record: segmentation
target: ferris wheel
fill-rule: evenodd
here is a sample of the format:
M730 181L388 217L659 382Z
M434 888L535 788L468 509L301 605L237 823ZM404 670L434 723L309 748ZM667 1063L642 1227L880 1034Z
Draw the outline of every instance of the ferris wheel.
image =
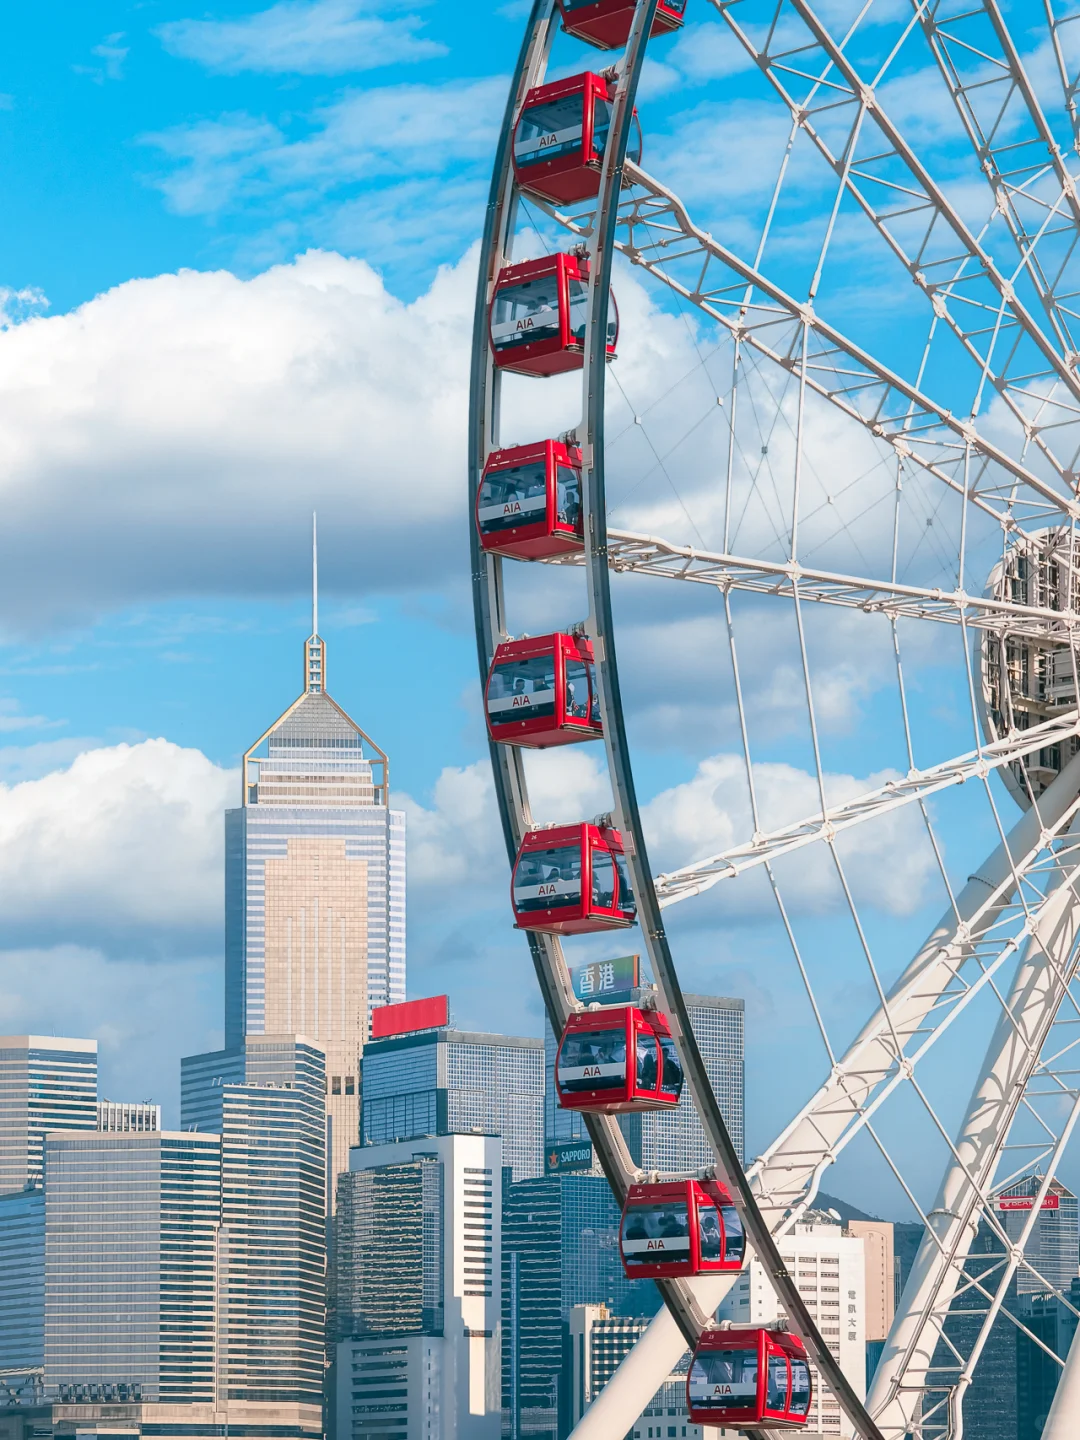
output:
M1080 1353L1070 1362L1038 1335L1017 1295L1051 1296L1076 1315L1076 1295L1038 1247L1039 1220L1060 1194L1080 1109L1080 696L1077 688L1077 520L1080 518L1080 22L1051 1L1014 36L996 1L830 4L824 21L805 0L534 0L499 139L479 267L470 399L470 515L479 660L516 922L526 937L551 1026L559 1037L559 1103L579 1111L624 1212L623 1256L627 1271L655 1278L665 1305L574 1433L587 1440L626 1434L688 1345L690 1417L754 1434L806 1424L809 1370L837 1403L841 1429L867 1440L964 1435L965 1411L995 1326L1010 1325L1064 1372L1044 1436L1080 1431ZM798 998L817 1046L819 1080L787 1095L786 1124L746 1168L726 1124L688 1019L678 917L710 905L708 924L764 903L779 942L769 947L767 986ZM783 1256L784 1239L855 1152L878 1167L926 1229L868 1392L845 1375ZM707 823L684 827L681 857L653 806L638 803L636 714L659 711L667 662L671 688L712 722L713 777L729 797L724 844ZM724 187L725 170L745 162L691 105L650 158L650 113L663 108L663 52L686 23L716 59L715 72L758 87L745 103L771 146L753 147L750 182ZM687 1086L716 1162L695 1175L645 1175L634 1165L616 1116L676 1103ZM602 742L611 797L609 811L588 819L533 814L528 785L532 755ZM637 925L655 989L632 1005L596 1007L572 988L573 946ZM713 1319L744 1261L744 1235L786 1320L742 1329ZM683 1225L669 1264L634 1271L649 1209ZM902 953L906 924L874 918L875 893L898 915L923 914L900 890L940 897L940 919ZM672 652L680 625L709 638L684 669L641 639L651 609ZM837 676L863 699L834 725ZM837 976L866 1012L854 1026L836 1000ZM783 725L761 696L766 679L783 690Z

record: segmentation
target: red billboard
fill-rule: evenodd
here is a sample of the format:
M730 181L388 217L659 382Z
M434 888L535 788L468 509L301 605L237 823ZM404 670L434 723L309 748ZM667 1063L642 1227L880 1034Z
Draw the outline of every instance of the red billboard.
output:
M1034 1197L1001 1195L998 1199L998 1211L1027 1211L1034 1208ZM1044 1198L1040 1208L1044 1210L1059 1210L1059 1196L1049 1192Z
M378 1007L372 1011L371 1039L380 1039L420 1030L444 1027L449 1024L449 995L440 995L406 1002Z

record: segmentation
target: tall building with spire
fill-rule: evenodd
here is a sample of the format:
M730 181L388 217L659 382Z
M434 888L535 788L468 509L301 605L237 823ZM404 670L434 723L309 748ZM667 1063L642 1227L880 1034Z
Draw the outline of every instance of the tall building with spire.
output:
M389 758L327 693L327 647L318 630L317 551L313 543L313 631L304 644L304 691L244 755L242 806L226 812L226 1048L238 1047L247 1035L301 1035L317 1043L326 1053L328 1202L332 1206L336 1175L348 1169L349 1147L358 1143L360 1061L372 1008L405 999L405 815L389 808Z

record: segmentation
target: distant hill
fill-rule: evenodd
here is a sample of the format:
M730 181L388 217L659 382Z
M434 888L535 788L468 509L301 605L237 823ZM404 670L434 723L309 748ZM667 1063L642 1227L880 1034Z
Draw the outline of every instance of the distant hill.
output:
M853 1220L858 1221L880 1221L881 1217L868 1214L838 1198L820 1191L813 1202L813 1208L821 1210L835 1210L845 1223Z

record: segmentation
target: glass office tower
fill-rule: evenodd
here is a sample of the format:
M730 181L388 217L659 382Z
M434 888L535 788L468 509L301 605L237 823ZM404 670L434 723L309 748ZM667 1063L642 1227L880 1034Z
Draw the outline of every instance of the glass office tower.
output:
M417 1333L442 1336L444 1327L443 1223L444 1201L444 1167L436 1155L420 1155L408 1161L344 1174L338 1178L338 1198L335 1223L336 1296L335 1339Z
M44 1362L45 1227L43 1190L38 1188L0 1195L0 1369L11 1370L19 1366L40 1367Z
M2 1197L0 1208L0 1366L44 1366L44 1397L51 1402L213 1406L215 1395L215 1251L219 1218L220 1154L217 1136L165 1132L131 1133L52 1132L45 1141L45 1188Z
M506 1185L503 1198L503 1402L511 1423L511 1435L553 1436L560 1407L565 1406L568 1378L564 1350L566 1330L574 1306L606 1304L609 1310L624 1316L652 1316L657 1308L657 1291L652 1281L627 1279L621 1263L618 1242L621 1213L605 1177L588 1174L563 1174Z
M46 1139L44 1349L46 1396L66 1402L93 1398L168 1403L213 1402L215 1390L215 1249L220 1197L220 1151L217 1136L162 1132L89 1134L53 1133Z
M93 1040L35 1036L0 1037L0 1194L42 1182L43 1138L48 1130L97 1129L97 1042Z
M325 1060L320 1048L294 1036L256 1035L227 1050L185 1058L181 1066L182 1125L221 1136L221 1233L218 1258L219 1312L225 1317L219 1336L219 1396L227 1398L231 1417L237 1405L270 1406L305 1429L320 1429L325 1344Z
M503 1136L503 1163L512 1168L515 1181L539 1175L542 1169L544 1082L544 1046L538 1039L434 1028L369 1042L363 1057L363 1145L374 1145L438 1135L477 1133Z
M226 813L226 1047L258 1034L301 1034L317 1042L326 1054L328 1082L326 1108L332 1177L348 1169L348 1149L359 1139L359 1066L371 1008L405 999L405 816L388 807L388 759L326 692L326 645L315 632L305 644L305 691L246 753L243 764L243 805Z
M448 1134L352 1150L352 1172L340 1177L335 1262L339 1308L336 1399L338 1436L353 1440L498 1440L501 1425L500 1352L500 1267L502 1211L502 1149L498 1135Z
M1025 1256L1037 1274L1021 1268L1017 1274L1017 1292L1021 1295L1044 1293L1051 1285L1067 1293L1078 1271L1078 1254L1080 1250L1080 1220L1077 1196L1055 1178L1051 1182L1025 1250ZM1009 1239L1017 1242L1030 1219L1035 1197L1042 1184L1043 1176L1033 1173L1011 1186L998 1197L999 1214Z

